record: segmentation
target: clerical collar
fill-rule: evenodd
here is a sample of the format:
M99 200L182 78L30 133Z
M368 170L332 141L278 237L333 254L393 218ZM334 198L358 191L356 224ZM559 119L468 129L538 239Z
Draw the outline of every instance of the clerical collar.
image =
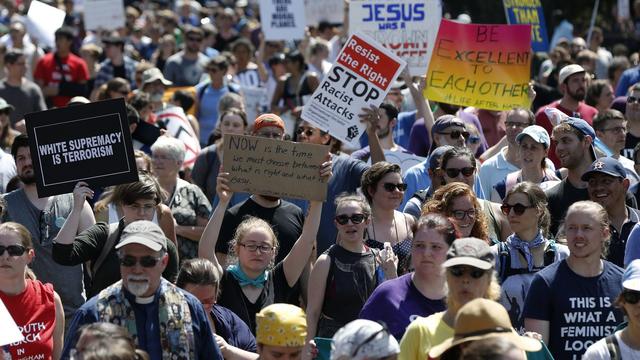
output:
M135 302L138 304L142 304L144 305L149 304L153 302L155 296L153 294L152 296L146 297L135 297Z

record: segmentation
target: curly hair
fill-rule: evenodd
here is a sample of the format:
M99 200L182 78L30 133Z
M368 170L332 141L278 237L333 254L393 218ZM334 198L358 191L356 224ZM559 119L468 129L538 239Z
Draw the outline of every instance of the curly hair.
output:
M529 182L522 182L517 184L507 192L503 202L506 204L508 198L513 194L520 193L525 195L528 199L531 205L532 206L537 208L538 212L538 227L542 232L542 233L545 238L549 236L549 228L551 220L550 213L547 207L548 204L546 195L539 185Z
M272 240L272 243L274 247L274 251L268 268L274 267L274 262L279 249L279 242L271 226L265 220L251 216L246 216L236 229L233 237L229 243L228 254L230 258L229 263L237 262L237 250L239 245L242 244L242 240L250 231L260 229L264 230Z
M379 181L386 175L390 173L396 173L401 174L401 167L397 164L393 164L385 161L381 161L372 165L368 170L364 172L361 178L361 185L362 191L365 197L369 203L372 203L372 194L375 193L375 189Z
M469 236L478 238L488 242L489 240L488 221L477 198L470 187L466 184L459 182L455 182L443 186L434 192L433 197L423 206L422 213L423 216L429 213L436 212L448 217L452 215L453 201L459 197L465 196L469 197L474 205L475 213L475 221L471 232Z

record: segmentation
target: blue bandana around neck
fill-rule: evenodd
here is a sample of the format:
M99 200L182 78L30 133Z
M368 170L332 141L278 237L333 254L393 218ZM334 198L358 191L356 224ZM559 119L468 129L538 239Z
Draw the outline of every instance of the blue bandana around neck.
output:
M258 288L263 288L268 276L268 271L265 270L264 272L260 274L257 278L253 279L249 278L244 272L239 265L235 264L228 266L227 271L231 273L236 280L238 281L240 286L243 287L249 285L254 286Z
M528 270L532 271L535 265L534 259L530 249L538 247L545 244L546 240L542 235L542 231L539 231L536 237L531 241L525 241L519 238L515 233L509 236L507 240L510 245L514 248L522 251L524 255L527 262Z

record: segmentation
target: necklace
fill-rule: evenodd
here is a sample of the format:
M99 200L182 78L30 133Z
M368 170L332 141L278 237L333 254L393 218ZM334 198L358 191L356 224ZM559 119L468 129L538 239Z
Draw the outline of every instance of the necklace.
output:
M392 243L392 246L398 243L399 243L399 237L398 233L397 224L395 220L395 212L394 215L392 222L395 229L396 238L395 239L395 243ZM375 231L375 221L372 221L371 223L373 235L373 239L379 242L377 239Z

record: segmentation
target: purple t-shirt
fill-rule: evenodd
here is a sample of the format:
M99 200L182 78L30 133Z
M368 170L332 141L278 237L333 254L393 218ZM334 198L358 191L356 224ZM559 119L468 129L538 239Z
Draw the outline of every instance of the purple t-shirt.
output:
M375 321L383 321L387 326L392 335L398 340L402 338L408 325L418 317L426 317L434 313L446 310L445 299L431 300L420 293L411 280L411 272L395 279L389 280L384 282L376 288L367 301L361 311L359 316L360 318Z

